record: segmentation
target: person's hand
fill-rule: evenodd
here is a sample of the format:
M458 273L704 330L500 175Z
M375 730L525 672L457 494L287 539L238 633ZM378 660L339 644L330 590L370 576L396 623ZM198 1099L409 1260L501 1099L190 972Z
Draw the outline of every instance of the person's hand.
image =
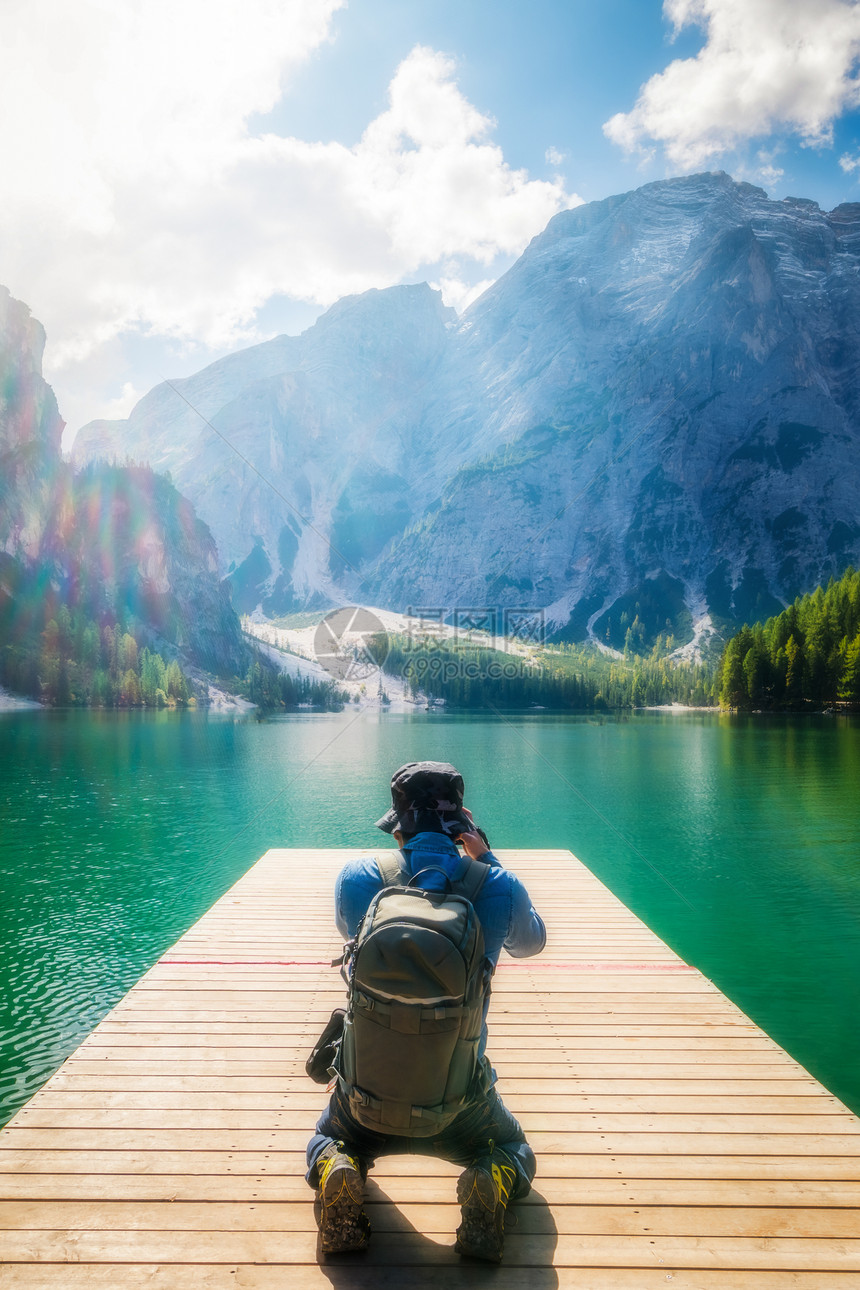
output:
M488 853L489 849L477 831L461 832L459 840L462 844L464 850L471 858L476 860ZM465 806L462 813L467 816L470 822L474 823L472 814Z
M476 832L472 833L464 833L459 836L464 850L471 858L476 860L487 854L489 850L480 835Z

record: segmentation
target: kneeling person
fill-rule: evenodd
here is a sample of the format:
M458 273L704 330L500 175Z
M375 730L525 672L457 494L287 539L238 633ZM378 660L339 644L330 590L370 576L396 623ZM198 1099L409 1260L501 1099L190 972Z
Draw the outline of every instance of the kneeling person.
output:
M315 1188L322 1254L364 1249L371 1231L363 1206L364 1180L375 1159L388 1154L426 1154L464 1166L456 1191L462 1214L456 1245L460 1253L497 1262L502 1257L505 1205L528 1193L537 1165L521 1128L494 1090L495 1075L485 1054L490 980L503 947L515 958L538 954L545 944L545 928L522 883L499 863L463 805L463 781L454 766L424 761L401 767L391 780L392 807L377 825L396 838L400 851L347 863L335 885L336 924L348 945L349 1009L336 1063L337 1085L308 1146L308 1182Z

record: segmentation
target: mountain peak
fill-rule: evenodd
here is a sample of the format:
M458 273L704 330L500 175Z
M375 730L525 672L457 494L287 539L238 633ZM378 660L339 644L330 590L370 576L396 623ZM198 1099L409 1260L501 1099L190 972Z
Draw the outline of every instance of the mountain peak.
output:
M276 608L315 597L373 596L382 606L515 604L570 618L570 632L598 633L616 644L625 617L662 613L676 635L790 599L860 557L860 448L856 428L860 407L860 205L846 205L827 215L806 199L771 201L763 190L718 171L667 179L556 215L515 264L451 326L455 316L426 283L371 291L339 301L300 337L283 338L230 357L182 384L217 434L167 390L137 406L123 432L190 496L216 535L223 564L249 599ZM82 432L81 454L89 453L101 431Z

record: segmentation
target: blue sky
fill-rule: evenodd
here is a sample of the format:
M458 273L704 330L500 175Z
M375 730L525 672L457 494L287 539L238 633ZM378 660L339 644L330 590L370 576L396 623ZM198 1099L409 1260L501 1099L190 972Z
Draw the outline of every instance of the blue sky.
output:
M671 48L659 4L640 0L530 0L529 5L508 0L485 3L480 0L372 0L338 13L333 41L316 52L269 120L273 128L309 136L318 131L347 143L355 141L364 124L384 108L388 82L395 67L415 44L429 45L456 59L458 84L468 99L497 122L494 134L511 166L527 168L534 177L548 176L552 170L544 157L551 146L567 154L562 170L585 200L596 200L664 175L660 165L641 175L604 137L601 126L613 113L633 103L639 85L682 49L693 53L702 39L692 32Z
M561 169L572 188L588 202L684 171L659 155L650 162L628 156L605 137L602 126L613 114L631 109L641 86L674 59L694 58L707 40L701 27L690 24L675 37L658 0L488 0L354 0L334 19L332 40L314 53L274 112L254 119L254 125L307 137L334 138L351 145L367 122L384 109L387 87L396 66L415 44L427 45L456 59L457 82L467 98L496 122L494 135L511 167L525 167L533 177L546 177L555 170L544 157L551 146L566 155ZM742 170L776 199L789 195L813 198L827 211L844 201L860 201L860 172L845 174L838 157L859 147L860 110L847 111L834 122L834 144L805 148L789 130L776 130L755 140L751 146L730 149L706 169ZM777 163L786 173L775 182L765 183L756 158L759 143L764 150L778 149Z
M0 156L6 182L0 214L0 281L30 305L49 333L44 365L71 430L95 416L122 416L157 380L191 373L222 354L285 330L298 332L341 295L403 281L429 280L459 309L509 266L555 211L677 174L719 169L764 187L771 197L805 196L828 208L860 198L859 6L845 0L521 0L250 0L96 1L10 0L0 15Z

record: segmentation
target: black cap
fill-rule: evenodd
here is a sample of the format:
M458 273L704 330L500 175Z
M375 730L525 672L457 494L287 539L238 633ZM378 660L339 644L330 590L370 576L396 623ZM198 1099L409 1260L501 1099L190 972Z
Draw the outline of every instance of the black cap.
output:
M407 764L396 771L391 780L392 807L375 825L389 834L397 830L410 835L425 831L443 832L456 838L462 832L470 832L475 828L463 810L464 785L462 776L452 764L427 761Z

